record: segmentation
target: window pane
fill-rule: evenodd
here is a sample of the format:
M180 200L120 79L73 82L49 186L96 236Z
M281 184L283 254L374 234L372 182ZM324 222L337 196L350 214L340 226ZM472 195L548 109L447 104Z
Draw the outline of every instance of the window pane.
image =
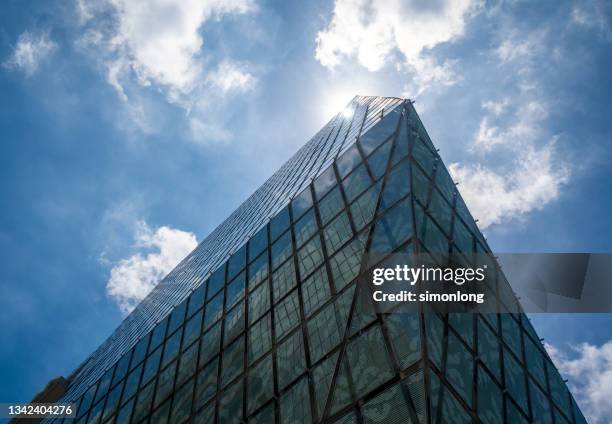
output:
M303 373L306 369L302 336L302 332L298 330L280 344L277 349L277 362L279 386L283 388L295 379L299 375Z
M409 163L408 161L404 161L389 172L386 183L382 199L382 204L381 206L383 210L391 206L410 192L410 174Z
M186 307L187 299L182 302L174 309L170 315L169 323L168 334L172 334L184 321L186 312Z
M317 236L301 248L298 252L298 260L300 271L300 277L303 278L307 276L324 261L323 252L320 238Z
M252 323L261 317L270 307L269 286L267 281L259 286L250 294L249 299L249 308L248 312L249 318L249 323Z
M274 311L275 332L277 340L279 340L285 335L289 333L300 321L299 302L297 290L294 290L291 294L275 306Z
M359 141L366 155L370 154L373 150L381 144L395 132L398 125L398 121L401 114L401 107L397 107L390 111L387 115L363 135L361 137Z
M172 407L172 411L170 417L170 422L179 424L183 422L190 416L190 412L192 403L192 397L194 385L193 379L177 391L174 397Z
M207 299L211 299L223 286L225 283L225 264L223 264L211 275L208 281L208 286Z
M347 197L348 202L351 202L370 185L372 181L367 171L366 167L362 164L357 168L343 181L343 185L345 193Z
M252 363L268 351L271 347L271 322L270 313L267 316L257 322L249 329L248 344L248 357L249 363Z
M241 333L244 329L244 302L242 302L233 309L227 313L225 320L225 327L224 344L228 343Z
M309 208L313 205L313 201L309 185L292 201L292 208L293 216L294 220L298 218Z
M292 251L291 240L291 236L290 232L287 232L273 244L271 249L272 263L273 270L277 267L287 259L291 255Z
M246 245L243 245L240 249L229 258L228 263L228 279L232 278L236 275L245 267L246 263Z
M162 367L164 367L172 360L177 356L180 347L181 337L181 331L178 331L166 341L163 356Z
M137 343L134 349L133 357L130 365L130 369L135 368L144 358L146 354L149 340L150 336L150 332L142 339Z
M146 361L143 375L142 379L141 386L146 384L153 377L156 375L159 364L161 357L161 348L159 348L149 356Z
M196 371L197 362L198 354L198 345L199 344L195 343L187 350L181 355L179 362L179 367L177 377L177 386L181 384L194 375Z
M268 243L267 226L264 226L253 236L249 242L249 258L254 258L262 252L266 248Z
M302 290L304 305L304 312L307 317L316 310L328 300L330 296L330 288L326 270L323 266L302 283Z
M200 365L204 364L219 352L221 339L220 335L221 325L220 321L212 327L208 332L206 332L201 340L200 355Z
M340 178L344 178L349 173L359 164L361 163L361 156L358 149L356 143L338 158L336 164Z
M186 322L182 344L183 350L187 347L199 337L200 335L202 323L202 319L203 313L200 311Z
M228 284L226 298L227 296L226 305L227 310L230 308L243 298L245 289L245 273L243 272Z
M385 322L386 325L389 330L389 335L402 369L405 369L420 359L420 351L421 349L419 327L419 318L417 314L398 313L387 315Z
M367 225L373 219L376 209L380 188L380 183L376 183L355 201L355 202L351 204L350 209L354 222L357 231L359 231Z
M310 409L310 400L308 388L307 378L303 378L281 397L280 404L281 423L285 424L300 423L308 424L312 422L312 417Z
M335 187L326 197L319 202L319 209L323 225L326 225L336 214L340 212L344 206L340 191L338 187Z
M348 216L346 212L342 212L339 216L332 221L324 230L324 235L328 253L331 255L337 251L340 247L352 237L352 232Z
M272 240L274 240L284 232L289 226L289 214L288 209L289 208L285 207L274 217L271 219L270 226L270 232Z
M295 269L294 265L293 260L289 260L277 270L274 273L272 277L273 297L274 302L277 302L279 300L294 287L296 286L296 280Z
M131 396L136 393L136 392L142 371L142 365L130 372L127 377L123 395L123 401L127 400Z
M483 368L479 367L478 370L478 415L483 422L494 424L503 424L502 395L499 388L484 370Z
M224 293L220 292L206 305L205 310L204 328L206 329L220 318L222 314L223 303Z
M249 414L272 398L273 394L272 356L268 355L267 357L257 364L254 368L249 371L248 380L248 394L247 398Z
M249 290L251 290L267 278L268 274L268 257L267 252L265 252L252 262L249 267L249 283L248 281Z
M154 406L156 408L172 393L177 362L175 360L166 368L161 371L158 378Z
M239 375L243 370L244 342L244 338L239 338L224 350L222 357L222 369L221 380L223 385L225 385Z
M196 382L195 403L195 408L197 409L206 403L217 391L217 382L218 360L216 359L199 372Z
M166 318L157 325L152 334L150 347L149 348L149 352L152 352L155 348L161 344L165 337L166 329L168 318Z
M317 225L316 223L314 209L311 209L295 224L294 228L296 243L298 247L308 240L317 230Z
M314 184L315 193L318 199L321 199L333 186L336 182L335 174L332 166L330 166L322 173L315 179Z
M194 290L189 299L188 316L190 316L202 306L204 302L206 284L201 284L198 288Z
M375 179L381 178L384 174L386 170L389 159L389 154L391 149L392 143L390 139L368 158L368 163L373 174Z

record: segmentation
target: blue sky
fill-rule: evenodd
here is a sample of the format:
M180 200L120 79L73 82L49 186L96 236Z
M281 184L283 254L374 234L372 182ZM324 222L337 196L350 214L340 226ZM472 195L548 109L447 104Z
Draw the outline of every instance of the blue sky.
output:
M0 400L26 401L52 377L68 374L111 333L132 306L182 256L213 229L355 94L402 96L416 99L416 108L494 249L501 252L611 252L612 161L610 106L612 51L612 9L604 2L438 1L429 3L364 1L273 2L260 0L149 2L114 0L85 0L70 2L4 1L0 17L0 126L2 146L0 161L0 249L3 259L0 275L2 345L0 349ZM612 373L611 316L534 316L537 330L549 342L569 382L593 395L580 400L594 422L608 422L612 414L612 400L602 400L595 388L612 386L612 378L588 365L593 362Z

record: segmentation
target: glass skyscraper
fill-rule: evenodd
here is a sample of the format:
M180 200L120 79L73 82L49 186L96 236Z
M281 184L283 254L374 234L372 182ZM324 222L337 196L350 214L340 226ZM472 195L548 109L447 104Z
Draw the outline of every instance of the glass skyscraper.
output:
M189 255L142 301L117 329L69 378L68 389L59 402L76 404L77 423L315 423L586 423L584 418L525 315L515 313L517 300L502 276L489 288L499 311L495 314L455 313L368 313L357 309L357 277L368 269L364 256L374 252L380 259L394 252L441 252L464 256L491 252L409 100L396 98L356 97Z

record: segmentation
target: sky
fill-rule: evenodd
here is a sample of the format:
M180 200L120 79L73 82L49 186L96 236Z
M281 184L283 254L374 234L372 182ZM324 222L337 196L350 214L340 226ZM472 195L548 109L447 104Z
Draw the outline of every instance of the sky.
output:
M256 0L151 0L4 1L0 13L0 251L4 262L0 270L0 400L27 401L56 375L67 375L94 350L152 287L356 94L410 97L494 252L612 252L610 209L612 202L610 93L612 89L612 6L605 2L437 0L433 2L362 0L296 2ZM533 315L533 322L591 422L612 422L612 337L611 315Z

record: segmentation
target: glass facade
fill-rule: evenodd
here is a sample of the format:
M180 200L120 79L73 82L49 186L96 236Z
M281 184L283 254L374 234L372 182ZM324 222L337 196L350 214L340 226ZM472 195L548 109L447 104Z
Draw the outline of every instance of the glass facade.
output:
M497 300L498 314L440 314L429 310L417 314L369 313L357 311L356 277L373 265L363 258L383 258L394 252L461 254L468 262L471 254L490 251L409 100L358 96L350 103L351 118L340 113L163 280L103 345L74 372L68 392L60 402L75 402L78 423L235 423L330 423L582 423L586 422L525 315L504 313L516 300L501 273L489 291Z

